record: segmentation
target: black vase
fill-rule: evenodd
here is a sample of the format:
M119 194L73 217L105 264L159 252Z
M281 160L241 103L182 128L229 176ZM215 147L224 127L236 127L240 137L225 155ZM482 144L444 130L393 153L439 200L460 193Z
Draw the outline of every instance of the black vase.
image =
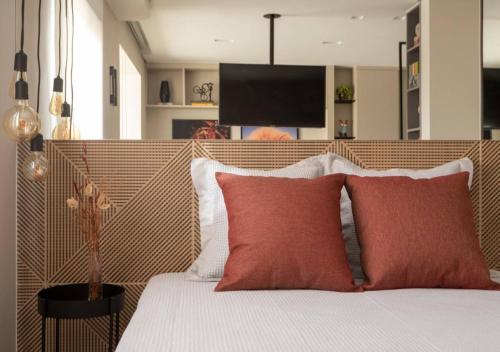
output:
M170 92L169 85L168 81L163 81L161 82L160 93L160 100L162 103L166 103L170 102Z

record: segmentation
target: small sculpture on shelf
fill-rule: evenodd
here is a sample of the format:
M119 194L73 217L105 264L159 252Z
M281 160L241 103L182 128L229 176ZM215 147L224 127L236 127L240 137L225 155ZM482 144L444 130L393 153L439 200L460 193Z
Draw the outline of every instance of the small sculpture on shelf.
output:
M162 104L169 104L170 102L170 97L171 99L170 93L169 82L165 80L163 81L161 81L160 92L160 100Z
M339 101L347 101L352 100L353 96L353 88L350 86L343 84L344 85L340 85L336 90L337 97Z
M212 93L214 84L210 82L206 82L208 83L204 83L200 86L197 86L193 87L193 93L198 94L199 96L199 101L196 101L192 102L192 105L214 105L214 103L212 100Z
M415 35L413 39L413 45L416 46L420 44L421 36L421 26L419 22L415 27Z
M349 121L347 120L339 120L338 123L339 127L339 131L338 132L339 138L348 138Z

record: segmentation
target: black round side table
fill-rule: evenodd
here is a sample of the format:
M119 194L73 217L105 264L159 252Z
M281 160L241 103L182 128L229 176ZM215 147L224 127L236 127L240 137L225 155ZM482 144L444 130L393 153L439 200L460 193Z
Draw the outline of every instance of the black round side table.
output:
M124 287L110 284L103 284L103 294L101 299L90 301L88 299L88 284L71 284L67 285L60 285L41 290L38 294L38 311L42 318L42 352L45 352L46 346L46 318L54 318L56 323L55 336L56 352L60 351L59 341L60 319L84 319L100 317L110 315L108 342L110 352L113 350L114 344L117 345L119 340L119 316L124 305L125 295L125 291ZM115 340L113 345L113 324L115 320L114 334Z

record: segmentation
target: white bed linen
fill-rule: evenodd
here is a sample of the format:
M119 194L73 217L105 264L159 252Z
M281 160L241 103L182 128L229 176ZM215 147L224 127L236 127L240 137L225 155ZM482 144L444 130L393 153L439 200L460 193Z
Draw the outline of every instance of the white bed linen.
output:
M306 290L244 291L213 293L215 282L200 282L186 281L183 273L157 275L150 281L140 299L137 309L123 335L118 347L117 352L180 352L191 351L218 352L257 351L261 352L296 351L406 351L479 351L483 352L500 351L500 291L433 289L415 289L346 293ZM500 282L500 277L496 273L495 280Z

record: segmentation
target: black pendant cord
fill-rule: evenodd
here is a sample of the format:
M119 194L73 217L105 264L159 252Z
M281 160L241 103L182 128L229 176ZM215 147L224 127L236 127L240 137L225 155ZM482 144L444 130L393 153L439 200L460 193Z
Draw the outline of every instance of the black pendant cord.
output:
M68 46L69 40L68 19L68 2L69 1L65 0L65 20L66 24L65 27L66 31L66 35L65 58L65 66L64 87L64 99L66 103L67 101L67 84L68 78L67 80L68 74L67 75L68 67L68 56L69 51Z
M59 0L59 22L58 49L58 77L60 77L61 69L61 45L62 23L62 0Z
M73 112L74 104L74 100L73 73L73 69L74 47L74 1L70 0L71 2L71 18L72 16L71 23L71 68L70 72L71 86L71 105L70 110L71 108L70 121L70 133L69 135L71 140L72 130Z
M38 72L37 93L37 102L36 109L37 113L39 113L40 101L40 96L41 74L41 68L40 51L40 47L41 25L41 16L42 0L39 0L38 15L38 23L37 44L37 54Z
M70 0L71 2L71 67L70 74L71 84L70 82L71 88L71 117L73 116L74 98L73 74L74 51L74 0Z
M20 50L23 51L24 47L24 31L25 13L25 0L22 0L21 5L21 31L20 46Z

